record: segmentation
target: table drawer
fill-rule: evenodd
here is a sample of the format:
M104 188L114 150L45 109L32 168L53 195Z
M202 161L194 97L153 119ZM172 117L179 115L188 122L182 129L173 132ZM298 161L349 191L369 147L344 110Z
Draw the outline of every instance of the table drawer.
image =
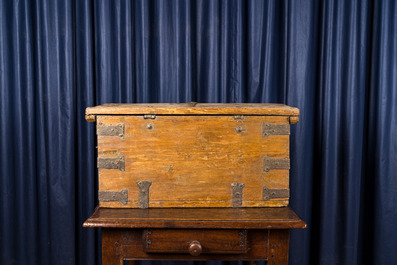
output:
M197 256L201 254L241 254L247 252L247 234L246 230L211 230L189 229L146 229L143 234L143 250L147 253L189 253L194 256Z

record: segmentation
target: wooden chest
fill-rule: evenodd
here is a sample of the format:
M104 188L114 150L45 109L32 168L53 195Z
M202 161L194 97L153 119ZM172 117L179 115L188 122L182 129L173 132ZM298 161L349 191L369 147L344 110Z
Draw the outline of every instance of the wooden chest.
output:
M298 122L299 109L279 104L198 104L193 102L184 104L107 104L86 109L86 119L92 122L96 121L98 141L99 199L100 207L117 208L211 207L277 207L289 205L289 143L290 125Z

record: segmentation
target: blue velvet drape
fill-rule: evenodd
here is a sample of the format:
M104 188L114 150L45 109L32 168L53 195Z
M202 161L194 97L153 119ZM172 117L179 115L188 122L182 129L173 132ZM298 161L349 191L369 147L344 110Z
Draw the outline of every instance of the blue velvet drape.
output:
M292 127L291 146L291 206L308 222L310 229L292 232L290 263L296 265L315 264L397 264L397 3L393 0L312 1L308 0L222 1L116 1L98 0L20 1L1 0L0 8L0 264L30 264L35 265L64 264L99 264L99 234L94 230L81 227L82 222L90 215L97 203L96 194L95 138L94 125L84 121L84 109L89 106L112 102L275 102L288 104L301 109L300 122Z

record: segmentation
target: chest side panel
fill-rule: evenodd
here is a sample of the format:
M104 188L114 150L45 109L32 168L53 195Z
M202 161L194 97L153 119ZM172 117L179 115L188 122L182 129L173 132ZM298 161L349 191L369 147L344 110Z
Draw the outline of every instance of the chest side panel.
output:
M232 207L236 205L244 207L283 206L288 205L289 189L289 116L159 116L99 116L97 118L100 207L126 207L135 208L143 206L146 198L147 206L152 207ZM234 190L233 183L244 186Z

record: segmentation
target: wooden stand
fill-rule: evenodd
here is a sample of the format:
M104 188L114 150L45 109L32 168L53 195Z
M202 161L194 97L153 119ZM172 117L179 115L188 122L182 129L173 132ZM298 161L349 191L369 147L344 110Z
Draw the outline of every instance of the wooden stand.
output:
M173 208L123 209L97 208L93 214L82 226L87 227L102 227L102 265L113 265L134 264L134 260L201 260L248 261L251 265L257 260L267 261L267 265L287 265L289 248L289 229L305 228L306 224L288 207L280 208L185 208L181 209Z

